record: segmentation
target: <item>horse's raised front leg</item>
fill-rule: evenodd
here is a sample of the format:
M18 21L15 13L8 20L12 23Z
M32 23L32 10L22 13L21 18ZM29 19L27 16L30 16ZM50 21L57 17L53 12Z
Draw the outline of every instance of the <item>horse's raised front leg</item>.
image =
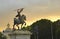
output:
M26 22L24 22L24 26L26 26Z
M26 27L26 23L25 21L25 25Z

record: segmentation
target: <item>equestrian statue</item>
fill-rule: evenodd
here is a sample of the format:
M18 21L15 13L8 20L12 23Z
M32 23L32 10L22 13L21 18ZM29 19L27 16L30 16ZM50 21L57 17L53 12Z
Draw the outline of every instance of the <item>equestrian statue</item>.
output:
M18 25L21 24L21 28L22 30L22 26L27 24L26 23L25 20L26 22L26 17L23 13L21 16L21 12L22 12L24 8L20 8L22 9L18 9L17 12L18 14L15 16L14 21L13 29L15 29L15 26L17 26L19 31L19 27Z

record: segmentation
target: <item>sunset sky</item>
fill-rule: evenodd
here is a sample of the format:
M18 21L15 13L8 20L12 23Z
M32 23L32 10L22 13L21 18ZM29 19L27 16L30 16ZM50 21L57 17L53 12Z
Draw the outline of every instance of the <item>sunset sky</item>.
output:
M20 14L25 14L27 18L26 23L27 21L27 25L30 25L34 22L41 19L50 19L52 21L57 21L55 20L60 19L60 0L0 0L0 31L4 30L7 26L6 27L7 23L10 23L11 28L13 25L13 20L14 18L17 14L16 10L20 8L24 8L23 12Z

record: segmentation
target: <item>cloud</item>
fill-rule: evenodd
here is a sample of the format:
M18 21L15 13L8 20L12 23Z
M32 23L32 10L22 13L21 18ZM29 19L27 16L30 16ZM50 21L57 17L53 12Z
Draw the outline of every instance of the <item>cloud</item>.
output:
M56 11L60 10L60 0L50 0L50 2L49 7L50 11Z
M43 4L44 5L48 4L48 0L0 0L0 6L1 6L0 8L2 8L2 7L5 8L18 7L23 7L31 5L39 5L37 4L42 5Z
M1 14L12 11L19 8L23 7L26 8L24 7L36 6L48 6L48 0L0 0L0 14Z

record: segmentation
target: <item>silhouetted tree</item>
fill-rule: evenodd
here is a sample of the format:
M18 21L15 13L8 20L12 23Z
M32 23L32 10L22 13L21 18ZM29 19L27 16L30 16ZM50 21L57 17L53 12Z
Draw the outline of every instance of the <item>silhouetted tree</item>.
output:
M35 22L31 25L25 28L27 30L31 31L32 32L31 39L38 39L36 38L41 39L52 39L52 35L53 37L53 39L60 39L60 20L55 21L53 22L47 19L42 19L40 20L39 20ZM38 33L38 34L37 35L37 33Z
M6 36L4 36L0 31L0 39L7 39Z
M53 25L53 33L54 39L60 39L60 20L58 20L54 22Z
M38 39L51 39L51 26L52 22L50 20L46 19L42 19L38 21L33 23L31 26L31 31L33 34L32 35L32 39L37 39L37 31L38 33Z

